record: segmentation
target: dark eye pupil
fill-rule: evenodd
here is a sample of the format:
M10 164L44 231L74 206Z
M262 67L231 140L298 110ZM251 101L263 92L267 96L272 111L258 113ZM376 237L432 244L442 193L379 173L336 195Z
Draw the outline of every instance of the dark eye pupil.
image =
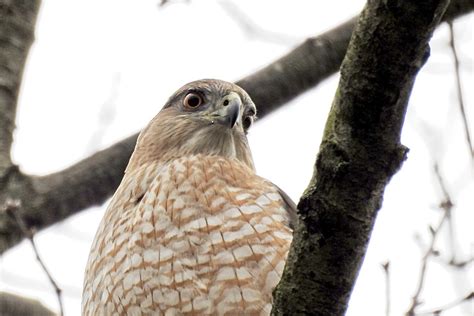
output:
M195 107L199 105L200 104L200 100L199 97L195 96L191 96L188 100L188 105L192 107Z
M187 95L184 100L184 105L189 108L195 108L201 105L203 101L201 96L195 93L191 93Z

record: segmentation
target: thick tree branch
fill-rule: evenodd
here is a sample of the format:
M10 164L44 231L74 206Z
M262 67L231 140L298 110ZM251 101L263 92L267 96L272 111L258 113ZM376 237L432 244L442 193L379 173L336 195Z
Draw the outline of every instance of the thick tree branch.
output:
M52 311L48 309L36 300L30 299L15 295L10 293L0 292L0 315L17 316L31 315L40 316L52 316L56 315Z
M11 167L6 175L0 175L0 204L8 198L16 198L23 201L22 216L26 223L40 230L88 207L102 203L113 193L122 178L123 172L133 149L137 134L126 139L60 172L39 178L22 174L17 167ZM263 117L298 95L306 91L337 71L343 58L354 24L355 18L340 26L317 37L309 39L285 56L254 74L244 78L237 83L249 92L259 109L259 117ZM22 238L22 234L8 217L0 215L0 254L18 243ZM474 2L455 0L458 5L448 17L451 19L474 10Z
M356 18L354 18L341 25L316 37L310 38L284 56L255 73L244 78L235 83L246 90L252 98L258 108L258 116L261 118L272 112L299 95L316 86L331 75L337 72L344 57L354 26Z
M273 315L343 315L346 311L350 295L365 253L378 210L381 206L384 188L405 159L407 150L400 142L400 136L408 101L416 75L429 55L428 41L447 7L449 0L400 1L390 0L369 0L358 21L341 68L341 76L337 92L328 119L316 163L313 177L298 205L300 220L296 226L292 245L282 279L274 293Z
M471 0L452 0L449 5L443 17L443 21L447 22L448 21L452 21L458 17L470 12L474 9L474 2Z
M345 54L357 17L354 17L341 25L318 36L310 38L284 56L255 73L235 82L248 92L258 107L258 114L260 118L277 109L301 94L314 87L327 78L338 71ZM452 0L442 20L449 21L474 11L474 0Z
M24 67L29 50L34 38L34 29L40 1L30 0L20 0L16 1L0 0L0 110L0 181L12 164L10 154L13 138L13 132L15 125L17 99L22 77Z
M83 160L71 167L57 173L42 177L34 177L23 175L17 168L12 174L8 183L0 191L0 201L4 201L10 198L20 199L23 204L21 215L27 225L38 230L49 226L88 207L101 204L107 199L120 182L129 157L133 149L136 139L136 134L118 143ZM0 254L17 243L24 237L21 231L12 219L7 216L0 214Z

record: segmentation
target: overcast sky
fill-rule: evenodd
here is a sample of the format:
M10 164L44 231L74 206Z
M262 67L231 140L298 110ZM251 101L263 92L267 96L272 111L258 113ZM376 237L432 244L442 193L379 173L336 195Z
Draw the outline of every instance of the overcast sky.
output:
M43 0L36 33L36 41L30 53L20 98L13 156L23 171L40 175L58 171L144 127L176 89L190 81L203 78L216 78L233 81L253 72L284 54L307 38L336 26L361 11L364 1L288 1L235 1L233 6L227 1L200 1L178 2L159 9L158 1L104 0ZM428 225L436 226L442 214L438 208L442 195L433 173L433 164L437 160L455 206L454 213L457 258L464 259L474 254L473 216L474 196L474 173L465 142L457 101L448 27L439 27L431 43L432 55L418 77L411 100L403 132L402 143L410 148L408 159L387 188L366 258L354 291L347 315L382 315L385 307L385 282L381 263L390 260L392 271L392 315L400 315L407 310L419 276L420 257L429 240ZM299 97L284 108L256 123L248 135L258 173L280 185L296 202L309 181L327 115L339 77L333 76L311 91ZM66 316L79 315L83 273L91 242L105 208L97 206L37 234L36 241L44 261L63 290ZM58 310L55 294L36 261L29 244L24 242L0 258L0 289L37 298L53 310ZM443 268L438 261L431 261L428 266L425 287L421 297L425 303L420 311L438 307L472 291L474 276L473 266L462 272ZM474 103L473 40L474 18L472 14L454 23L469 122L474 122ZM438 247L447 258L451 253L446 249L447 235L443 229ZM466 303L463 308L454 309L445 315L470 315L470 307Z

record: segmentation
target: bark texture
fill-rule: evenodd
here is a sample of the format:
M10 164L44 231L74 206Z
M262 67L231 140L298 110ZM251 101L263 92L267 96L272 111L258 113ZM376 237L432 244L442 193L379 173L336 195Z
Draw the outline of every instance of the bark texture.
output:
M43 316L51 316L56 315L40 303L38 301L3 292L0 292L0 315L9 316L22 316L26 315Z
M24 186L23 177L19 172L18 168L12 163L10 154L13 141L13 133L15 125L17 101L23 72L29 50L34 40L34 32L37 15L41 1L23 0L0 0L0 207L4 203L7 197L14 194ZM9 238L9 232L13 232L18 240L20 231L6 214L0 212L0 255L8 242L3 237Z
M40 2L36 1L18 0L14 5L8 0L1 0L0 5L0 108L0 180L11 165L10 151L13 141L13 131L15 127L16 105L24 66L30 47L33 42L33 38L36 16Z
M40 1L22 0L15 1L9 0L0 0L0 180L7 172L11 165L10 152L13 140L13 132L15 124L17 99L25 63L30 47L34 39L34 30L36 18L40 3Z
M8 198L20 199L22 203L21 215L27 224L41 230L84 209L104 202L115 190L123 176L123 172L134 146L137 135L132 136L60 172L43 177L22 174L18 167L11 163L10 152L18 89L29 46L33 39L34 27L39 1L14 0L0 0L0 96L0 205ZM305 91L313 87L326 78L337 71L343 58L355 23L353 19L319 36L309 39L280 59L259 71L236 82L247 90L258 107L259 117L263 117ZM0 214L0 254L20 242L23 237L17 226L4 214ZM448 19L471 12L474 8L474 1L454 0L452 6L456 5ZM13 47L3 53L4 45ZM18 38L24 39L18 43Z
M300 219L296 227L292 246L282 280L274 293L275 302L272 315L344 315L348 305L349 298L364 256L377 213L381 205L385 186L400 167L406 156L407 150L399 141L409 97L416 75L428 57L429 49L428 43L448 4L448 0L403 1L393 0L372 0L367 3L358 21L341 68L341 76L337 92L326 125L313 176L298 205Z

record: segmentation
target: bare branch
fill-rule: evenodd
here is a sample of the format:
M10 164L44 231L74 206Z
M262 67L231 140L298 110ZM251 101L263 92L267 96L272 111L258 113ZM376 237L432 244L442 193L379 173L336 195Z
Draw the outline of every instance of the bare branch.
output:
M428 248L422 258L420 271L415 293L412 298L411 305L405 315L411 316L415 316L415 310L420 304L420 295L424 284L428 262L429 257L432 256L435 251L434 245L437 237L441 228L444 224L446 220L447 216L447 212L444 212L438 224L434 229L430 227L431 237L430 243Z
M444 210L448 210L450 211L453 206L452 200L447 189L444 179L441 174L439 168L439 164L435 162L434 168L434 172L439 185L442 191L444 197L439 206Z
M17 316L31 315L38 316L54 316L55 314L36 300L31 299L4 292L0 292L0 315Z
M438 236L441 229L445 223L449 218L452 210L453 204L451 201L451 199L446 187L444 180L440 173L438 164L435 164L434 169L435 174L439 184L442 190L444 197L443 201L440 203L440 207L443 211L442 217L436 227L429 226L431 239L428 247L423 256L421 260L421 266L418 280L415 292L412 298L411 303L407 312L406 313L407 316L415 316L415 309L421 304L420 299L420 295L422 291L424 284L428 262L431 256L436 255L435 244Z
M27 227L25 223L19 214L18 210L20 209L21 205L20 200L12 200L8 199L2 207L0 212L5 212L6 214L14 219L24 235L29 240L31 244L37 260L41 267L45 273L49 281L55 290L57 297L60 311L60 315L63 316L63 308L61 290L53 278L40 256L34 240L34 233L31 228Z
M473 263L474 262L474 258L471 257L471 258L464 260L455 260L453 259L447 262L447 265L457 268L464 268L469 265Z
M447 22L452 21L458 17L464 13L466 9L473 11L474 7L474 2L471 0L452 0L449 5L443 17L443 21Z
M357 16L344 23L316 37L308 39L284 56L258 71L236 82L249 93L258 108L258 116L261 118L274 111L301 94L314 87L338 71L343 59L357 19ZM468 13L474 11L474 0L452 0L448 9L443 17L443 21L449 21Z
M321 82L339 70L339 68L345 53L355 24L356 18L352 18L341 25L316 37L306 39L303 43L291 51L286 55L253 74L246 77L235 83L247 91L257 106L258 110L258 116L261 118L272 112L299 95L316 86Z
M17 99L25 63L30 47L34 39L34 29L40 1L36 0L26 0L10 1L0 0L0 111L0 179L5 176L12 164L11 159L10 152L13 140L13 133L15 126Z
M179 1L175 0L169 1L171 0L162 0L158 1L158 7L165 7L167 5L174 4L179 2L190 3L191 0L185 0Z
M381 205L384 188L403 163L407 150L399 141L409 98L417 73L428 57L428 42L450 1L443 0L429 0L421 2L393 1L368 1L358 20L341 67L341 76L337 92L328 117L313 176L298 205L300 221L295 225L293 242L281 281L274 292L273 315L292 315L312 312L316 315L343 315L347 308L348 301L364 256L377 213Z
M387 261L381 265L384 271L385 277L385 287L386 299L385 314L386 316L390 316L391 304L391 296L390 289L391 291L390 272L390 261Z
M474 263L474 257L471 257L467 259L463 260L453 259L454 258L448 259L448 260L443 257L439 255L434 257L436 258L435 259L442 264L443 264L448 267L458 269L463 269Z
M134 147L137 135L134 135L106 149L99 152L60 172L42 177L35 177L25 176L18 170L0 191L0 203L10 196L23 200L23 205L20 213L27 226L42 229L70 216L88 207L102 204L117 187L120 182L130 155ZM20 230L14 225L9 217L0 215L0 254L19 242L24 237Z
M464 297L456 300L452 302L446 304L440 307L428 311L418 312L417 314L418 316L423 315L440 315L441 313L458 306L469 301L474 299L474 292L470 293Z
M460 65L455 43L455 38L452 20L448 22L450 33L450 45L454 60L455 71L456 79L456 83L458 102L459 106L466 138L467 144L469 148L469 152L471 156L471 159L474 159L474 149L471 138L471 134L469 129L469 125L466 114L461 84L460 70Z
M244 12L232 1L221 1L223 0L217 2L224 10L228 15L231 18L240 26L244 33L251 38L257 38L268 42L285 45L290 45L297 42L299 40L294 37L266 30L262 28L258 25Z

